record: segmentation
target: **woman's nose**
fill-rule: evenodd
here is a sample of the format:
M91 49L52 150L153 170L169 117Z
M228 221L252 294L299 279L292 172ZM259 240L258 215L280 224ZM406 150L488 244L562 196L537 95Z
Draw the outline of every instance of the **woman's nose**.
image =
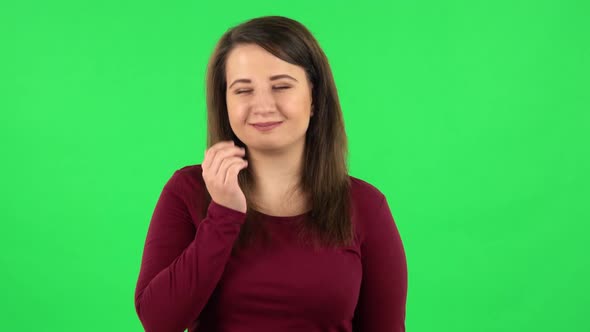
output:
M251 99L252 105L252 109L255 111L271 111L276 109L276 101L272 93L273 92L259 90L254 94L254 98Z

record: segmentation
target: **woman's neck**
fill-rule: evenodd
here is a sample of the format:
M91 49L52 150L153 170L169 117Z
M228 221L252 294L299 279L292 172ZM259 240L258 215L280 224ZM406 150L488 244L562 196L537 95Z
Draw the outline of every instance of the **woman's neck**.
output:
M276 209L282 203L289 204L294 199L301 196L300 187L300 183L303 166L304 152L303 146L301 146L279 152L275 151L271 152L248 149L248 163L255 180L254 197L255 201L262 206L270 206Z

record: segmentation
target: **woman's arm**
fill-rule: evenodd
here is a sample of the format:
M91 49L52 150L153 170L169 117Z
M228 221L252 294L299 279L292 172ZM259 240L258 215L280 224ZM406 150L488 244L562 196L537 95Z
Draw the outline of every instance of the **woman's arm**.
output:
M405 332L405 322L407 287L407 262L401 238L396 226L385 196L383 196L380 206L375 215L369 216L363 221L364 239L361 245L361 251L363 271L360 293L358 302L353 320L353 332L371 332L376 331Z
M182 332L196 320L209 299L219 280L230 255L233 244L245 219L245 213L228 208L211 201L205 217L196 229L187 207L183 189L182 173L176 171L164 187L155 208L149 227L145 243L140 271L135 292L135 309L146 332L170 331Z

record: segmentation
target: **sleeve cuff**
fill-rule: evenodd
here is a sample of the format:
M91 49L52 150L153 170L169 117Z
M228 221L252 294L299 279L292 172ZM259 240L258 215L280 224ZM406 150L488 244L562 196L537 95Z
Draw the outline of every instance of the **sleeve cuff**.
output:
M220 219L242 224L245 222L246 217L246 213L236 210L227 207L219 204L213 200L211 200L207 212L208 216L214 219Z

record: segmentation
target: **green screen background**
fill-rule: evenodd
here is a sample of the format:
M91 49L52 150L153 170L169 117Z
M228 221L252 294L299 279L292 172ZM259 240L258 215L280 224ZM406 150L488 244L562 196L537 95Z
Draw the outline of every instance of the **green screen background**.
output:
M132 303L145 237L153 209L163 186L177 168L202 162L206 134L204 89L205 65L216 41L226 29L249 18L266 15L284 15L301 21L313 32L330 60L344 113L350 145L350 173L375 185L386 195L406 248L409 276L407 331L590 331L587 315L590 296L589 230L590 34L590 6L584 1L437 1L278 2L116 1L61 1L0 4L0 79L2 207L0 217L0 331L14 331L30 328L40 331L142 331Z

